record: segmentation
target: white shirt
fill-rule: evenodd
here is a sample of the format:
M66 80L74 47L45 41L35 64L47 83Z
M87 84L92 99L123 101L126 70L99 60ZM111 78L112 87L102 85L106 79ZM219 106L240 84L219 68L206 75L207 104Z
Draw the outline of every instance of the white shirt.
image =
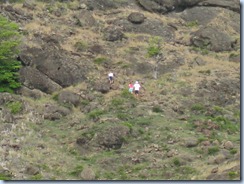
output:
M113 73L109 73L108 75L109 77L113 77Z
M134 84L134 89L139 91L140 87L141 87L140 84Z

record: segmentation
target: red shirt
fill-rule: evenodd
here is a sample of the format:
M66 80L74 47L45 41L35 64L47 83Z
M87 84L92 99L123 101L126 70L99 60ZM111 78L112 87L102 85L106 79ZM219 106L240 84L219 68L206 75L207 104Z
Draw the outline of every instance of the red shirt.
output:
M129 88L133 88L133 84L129 84Z

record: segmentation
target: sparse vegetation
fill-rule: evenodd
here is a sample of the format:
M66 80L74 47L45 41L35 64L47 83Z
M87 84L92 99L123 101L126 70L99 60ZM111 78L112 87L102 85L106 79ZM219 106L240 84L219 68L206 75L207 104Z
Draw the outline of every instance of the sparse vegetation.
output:
M199 26L199 24L197 20L193 21L191 21L186 23L186 26L189 27L195 27Z
M201 104L193 104L191 108L192 111L203 111L204 110L204 106Z
M149 41L149 45L147 49L147 53L149 57L154 57L161 53L162 47L161 49L162 42L162 38L158 37L151 37Z
M163 112L162 108L159 106L154 106L152 109L152 111L158 113Z
M18 101L14 101L16 102L8 102L6 106L7 106L8 109L10 109L11 113L15 114L19 113L22 109L22 103Z
M229 57L235 57L238 53L240 39L238 34L236 22L229 19L228 12L237 13L233 11L222 12L209 21L207 28L214 26L238 41L229 47L232 51L214 52L210 40L195 42L202 47L190 48L193 33L205 27L200 21L182 22L180 11L178 16L170 16L144 11L140 11L146 18L142 24L130 23L127 19L139 2L122 0L90 1L85 2L61 0L39 0L13 4L2 4L2 14L19 23L21 28L16 32L25 33L19 57L25 68L35 72L26 72L21 79L25 87L18 90L18 94L0 93L0 125L1 143L0 156L1 164L4 168L0 167L0 180L81 180L86 174L95 180L203 180L210 177L217 179L224 177L231 180L240 179L239 159L241 154L240 147L241 140L240 133L240 63L232 62ZM79 96L79 104L59 103L58 94L66 89ZM138 80L144 88L138 97L128 91L128 82ZM117 30L107 29L107 34L116 39L117 31L122 31L125 37L114 41L107 41L103 35L107 25ZM28 163L36 165L39 170L38 174L32 175L24 172ZM115 82L110 86L107 82L107 70L112 70L115 74ZM36 72L45 77L45 84L34 81ZM223 26L221 21L222 13L227 24ZM216 174L211 170L217 166L219 170ZM44 94L47 89L54 92L50 94ZM106 89L105 93L100 92L99 87ZM196 61L200 54L202 59ZM220 13L218 7L215 13ZM11 88L12 92L18 88ZM83 19L76 18L82 15ZM196 7L191 6L191 11Z
M217 153L218 151L219 153L219 148L217 147L212 147L208 148L208 153L209 155L213 155Z
M82 51L86 51L88 48L88 44L87 43L82 41L77 41L79 42L76 42L74 46L78 52L79 51L82 52Z
M89 113L88 112L88 116L90 119L94 119L98 118L106 112L103 110L94 110L92 111Z
M72 176L79 176L79 174L83 171L84 167L83 165L79 165L75 167L69 174Z
M98 64L99 65L100 65L108 61L108 59L104 57L98 57L94 59L94 63Z

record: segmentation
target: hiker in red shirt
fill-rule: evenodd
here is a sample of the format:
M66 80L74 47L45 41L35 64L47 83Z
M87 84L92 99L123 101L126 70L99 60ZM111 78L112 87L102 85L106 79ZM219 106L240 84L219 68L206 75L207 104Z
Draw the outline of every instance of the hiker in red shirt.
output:
M129 92L132 93L133 93L134 84L133 86L132 82L130 82L129 85Z

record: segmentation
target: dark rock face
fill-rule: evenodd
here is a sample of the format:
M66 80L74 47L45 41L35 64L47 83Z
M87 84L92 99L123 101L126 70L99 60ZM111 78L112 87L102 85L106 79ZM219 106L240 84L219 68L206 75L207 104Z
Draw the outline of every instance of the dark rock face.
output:
M12 20L18 22L22 22L29 21L33 19L33 15L31 13L27 13L24 11L20 9L14 8L13 6L9 5L8 5L4 8L3 12L4 10L8 15L11 21Z
M205 6L220 7L232 10L233 11L240 13L240 2L236 0L232 1L226 0L214 0L216 1L208 0L137 0L137 3L144 9L151 12L155 12L164 14L173 11L182 11L187 8L190 8L194 6Z
M229 9L238 13L240 13L240 1L238 0L231 0L233 1L225 0L205 0L201 1L198 5L205 6L222 7L228 9Z
M142 13L134 12L135 13L131 13L128 17L128 20L131 22L135 24L139 24L143 23L145 18L146 18Z
M216 16L221 9L222 11L222 8L208 7L192 7L194 8L187 9L182 12L181 17L182 18L186 21L189 22L198 21L196 22L200 25L205 25L211 21L212 19L216 18Z
M75 61L68 57L68 55L59 49L55 49L55 46L51 46L48 48L41 49L37 48L27 48L21 52L19 58L23 64L27 66L21 69L20 74L22 83L24 83L27 87L31 88L35 88L47 93L51 93L63 87L67 87L82 81L86 79L85 75L86 75L87 70L82 64ZM48 47L48 45L45 46Z
M23 85L31 89L38 89L46 93L48 93L50 94L58 90L62 89L62 87L53 81L45 75L38 70L34 68L28 66L20 69L20 80Z
M218 29L214 27L205 27L201 29L200 29L194 33L192 37L191 38L191 44L197 47L209 49L209 50L217 52L224 51L229 51L233 50L233 43L236 42L232 40L230 36L222 32Z
M203 0L150 0L152 1L146 0L137 0L138 4L146 10L152 12L163 13L163 14L171 11L185 8L190 7L191 7L202 1Z
M85 76L86 70L85 68L81 68L81 66L71 60L60 51L59 52L55 51L51 51L51 52L40 53L39 57L37 58L36 59L36 68L40 71L44 73L46 75L51 79L63 87L67 87L73 84L75 84L82 81L86 78Z

